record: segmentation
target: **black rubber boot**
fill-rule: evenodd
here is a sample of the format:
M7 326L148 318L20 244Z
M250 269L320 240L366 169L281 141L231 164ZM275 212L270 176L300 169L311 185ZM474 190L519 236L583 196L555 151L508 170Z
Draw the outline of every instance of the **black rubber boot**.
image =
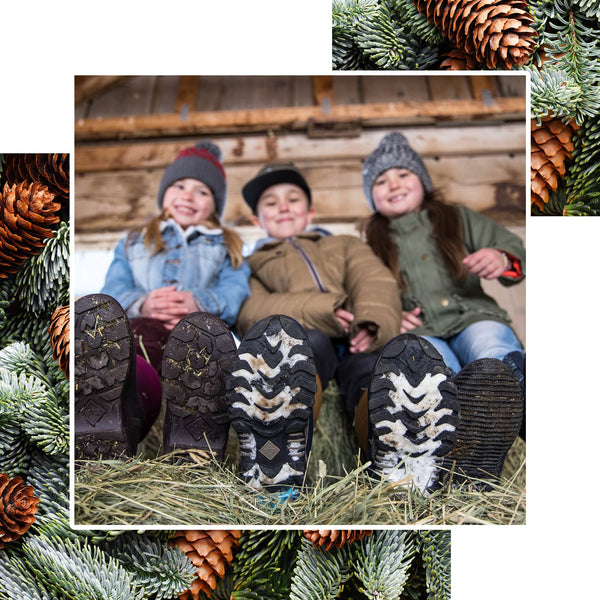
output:
M288 489L292 486L300 487L303 483L306 467L306 447L317 384L316 379L317 374L312 351L302 327L294 320L286 316L276 315L260 321L250 329L239 347L236 360L232 366L232 376L228 383L229 415L240 440L241 460L240 469L243 478L249 486L274 492Z
M373 372L369 389L369 423L370 455L375 473L393 481L406 481L423 492L431 491L439 477L443 458L452 448L455 441L459 407L456 397L456 387L452 380L452 373L434 346L426 340L413 334L402 334L389 342L381 351Z
M127 317L118 302L108 295L96 294L80 298L75 303L75 456L79 459L107 459L127 457L135 454L144 418L143 408L137 396L135 373L135 353L132 334Z
M496 479L500 477L506 456L517 436L523 420L524 404L520 386L512 370L501 360L485 358L474 361L465 366L455 378L460 407L460 420L457 430L457 438L453 449L446 457L446 467L454 472L453 477L454 482L463 482L465 478Z
M525 442L526 438L526 360L524 352L514 351L508 354L503 358L503 362L511 368L517 379L521 388L524 403L523 412L523 420L519 431L519 435Z
M232 334L224 323L217 317L209 313L197 312L182 318L173 329L166 343L163 355L162 374L163 399L167 405L163 434L165 453L177 449L198 449L212 452L218 460L223 460L230 425L227 410L226 385L236 348Z

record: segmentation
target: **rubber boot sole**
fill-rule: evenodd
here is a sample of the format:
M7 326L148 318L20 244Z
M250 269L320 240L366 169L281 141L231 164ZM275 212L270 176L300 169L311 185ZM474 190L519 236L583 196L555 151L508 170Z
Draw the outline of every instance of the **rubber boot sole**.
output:
M456 387L452 380L452 373L432 344L423 338L410 334L402 334L389 342L381 351L372 375L369 391L370 452L374 472L393 481L406 480L423 492L431 490L439 478L443 458L452 448L457 435L459 405L456 396Z
M286 490L291 486L302 487L306 468L306 444L317 386L314 356L302 327L293 319L279 314L258 322L250 329L238 349L237 357L232 366L232 376L228 383L228 401L231 420L240 440L240 469L242 477L250 487L272 491Z
M79 459L109 459L135 455L143 418L143 410L138 401L135 386L135 352L132 335L128 320L121 306L111 297L100 293L78 299L75 303L75 456Z
M453 472L453 481L458 483L468 479L496 479L500 477L507 454L519 433L523 418L524 404L520 385L512 370L500 360L484 358L475 361L464 367L455 378L461 409L456 442L453 449L445 458L445 468Z
M197 312L182 318L172 330L164 349L162 365L162 378L163 400L167 405L163 433L164 449L167 453L177 449L196 449L210 452L219 460L223 460L230 425L227 408L226 391L226 381L229 376L231 363L235 357L236 346L231 332L219 318L209 313Z

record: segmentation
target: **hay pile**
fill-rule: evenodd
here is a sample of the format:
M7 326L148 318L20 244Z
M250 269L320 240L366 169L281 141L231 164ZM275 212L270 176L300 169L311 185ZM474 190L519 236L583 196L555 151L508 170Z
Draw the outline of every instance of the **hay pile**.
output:
M191 454L191 462L179 459L176 453L160 456L160 422L148 437L144 449L130 461L78 461L75 473L75 525L112 527L125 525L138 526L162 525L167 527L219 525L270 526L339 525L440 525L470 523L521 524L525 523L525 445L519 438L509 453L501 480L483 493L476 483L445 487L426 497L401 485L372 480L367 473L367 464L361 463L352 427L342 409L335 386L330 386L326 392L321 413L314 434L305 487L294 500L276 501L272 497L246 488L236 474L236 439L231 435L227 462L220 464L200 452Z

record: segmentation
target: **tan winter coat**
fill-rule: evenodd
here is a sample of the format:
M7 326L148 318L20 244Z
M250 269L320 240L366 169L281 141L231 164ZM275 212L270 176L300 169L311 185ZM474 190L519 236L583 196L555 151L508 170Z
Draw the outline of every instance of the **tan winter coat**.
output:
M289 241L279 240L263 245L248 258L251 271L250 285L251 295L242 306L238 319L238 331L243 336L250 327L261 319L274 314L284 314L297 320L305 329L317 329L332 338L343 338L345 334L333 311L341 307L353 313L355 317L350 337L356 334L358 325L373 324L376 334L369 351L377 350L400 332L401 316L400 296L397 284L391 273L373 253L369 246L356 237L346 235L322 237L319 233L306 232ZM300 250L293 246L298 243Z

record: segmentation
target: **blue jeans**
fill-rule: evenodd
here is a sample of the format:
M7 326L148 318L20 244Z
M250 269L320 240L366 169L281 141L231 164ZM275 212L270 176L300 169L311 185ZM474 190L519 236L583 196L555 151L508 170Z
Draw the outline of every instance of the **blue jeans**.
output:
M460 371L462 367L480 358L496 358L501 360L509 353L515 351L523 352L522 345L510 327L497 321L486 320L477 322L467 327L459 333L445 339L428 336L423 336L433 344L442 356L447 366L456 374Z

